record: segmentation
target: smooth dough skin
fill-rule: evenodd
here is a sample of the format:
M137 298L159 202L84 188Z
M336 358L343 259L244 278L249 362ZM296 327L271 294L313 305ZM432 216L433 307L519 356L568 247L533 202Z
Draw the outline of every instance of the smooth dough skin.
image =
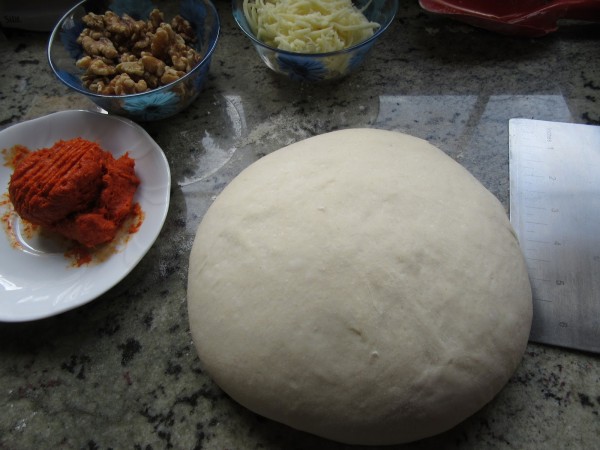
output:
M480 409L501 390L519 363L527 343L532 317L531 290L523 257L502 204L459 164L426 141L399 133L372 129L352 129L320 135L291 145L258 160L234 179L209 209L198 229L190 257L188 289L189 319L194 342L203 365L225 392L252 411L306 432L349 444L396 444L424 438L449 429Z

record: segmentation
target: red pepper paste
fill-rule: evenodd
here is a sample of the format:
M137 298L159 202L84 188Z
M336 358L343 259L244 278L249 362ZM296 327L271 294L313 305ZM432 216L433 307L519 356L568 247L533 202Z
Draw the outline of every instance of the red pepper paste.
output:
M126 154L116 159L96 143L79 138L58 141L51 147L32 152L18 163L11 178L9 186L9 196L16 212L25 220L58 233L89 248L110 242L114 239L119 228L128 216L134 212L133 198L140 181L134 170L135 162Z

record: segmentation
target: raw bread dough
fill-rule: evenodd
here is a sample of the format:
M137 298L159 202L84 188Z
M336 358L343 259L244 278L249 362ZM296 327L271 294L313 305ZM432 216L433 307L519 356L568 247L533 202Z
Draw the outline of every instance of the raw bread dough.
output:
M531 290L524 260L502 204L460 165L426 141L395 132L370 129L352 129L320 135L291 145L259 160L237 176L210 207L197 232L189 263L188 307L192 335L203 365L225 392L254 412L316 435L351 444L390 444L416 440L447 430L478 410L501 390L519 363L528 339L532 315Z

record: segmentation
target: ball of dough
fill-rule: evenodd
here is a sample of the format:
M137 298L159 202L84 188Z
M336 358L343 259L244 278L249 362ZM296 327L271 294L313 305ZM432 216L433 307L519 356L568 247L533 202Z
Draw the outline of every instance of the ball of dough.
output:
M500 202L460 165L426 141L396 132L371 129L351 129L319 135L286 147L257 161L235 178L210 207L198 229L190 256L188 290L189 318L193 339L203 366L226 393L252 411L295 428L341 442L353 444L393 444L416 440L447 430L477 411L501 390L519 363L528 341L532 315L531 290L524 261L511 225Z

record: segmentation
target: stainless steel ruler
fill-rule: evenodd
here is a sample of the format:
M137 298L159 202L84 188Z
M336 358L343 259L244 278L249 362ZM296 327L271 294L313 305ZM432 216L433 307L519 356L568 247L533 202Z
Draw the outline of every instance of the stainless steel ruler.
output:
M530 341L600 353L600 127L596 126L512 118L509 123L510 205L510 219L517 234L525 257L533 290L534 314Z

